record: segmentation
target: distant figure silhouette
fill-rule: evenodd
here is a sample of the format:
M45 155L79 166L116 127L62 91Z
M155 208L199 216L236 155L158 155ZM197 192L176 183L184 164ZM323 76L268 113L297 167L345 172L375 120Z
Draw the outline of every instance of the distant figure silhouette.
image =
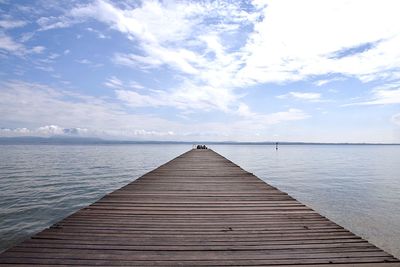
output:
M278 149L278 142L276 142L276 147L275 147L277 151Z
M204 145L197 145L197 147L195 148L200 149L206 149L208 148Z

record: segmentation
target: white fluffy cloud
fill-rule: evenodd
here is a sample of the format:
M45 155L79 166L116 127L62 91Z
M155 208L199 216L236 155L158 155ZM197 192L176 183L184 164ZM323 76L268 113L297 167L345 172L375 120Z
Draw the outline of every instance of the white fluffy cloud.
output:
M228 90L217 90L213 87L209 86L198 86L188 81L178 88L169 92L157 90L147 90L151 92L143 94L130 90L117 90L115 91L118 98L133 107L159 107L163 106L172 107L185 110L192 109L197 109L205 111L208 111L216 109L228 112L230 111L230 104L236 103L237 97Z
M203 96L208 97L207 101L216 108L226 111L239 109L241 93L236 88L262 83L295 81L317 76L335 73L345 76L357 78L364 82L381 79L386 80L397 80L400 76L400 18L397 13L400 8L399 2L391 0L375 1L351 1L285 0L253 1L253 8L246 11L237 4L220 2L173 2L144 1L140 6L122 5L118 6L108 1L98 0L85 5L78 5L62 18L41 18L43 29L63 27L89 19L95 19L122 33L139 45L140 53L115 53L114 63L142 69L158 68L167 66L181 73L185 82L174 91L165 92L173 96L166 96L157 94L157 98L132 92L117 91L118 95L121 99L125 97L128 103L135 106L142 105L162 106L166 97L182 107L180 99L190 102L194 99L200 99L193 107L204 107ZM291 97L312 100L320 99L317 94L291 92ZM224 95L226 100L213 101L214 95ZM244 35L241 42L232 41L239 34ZM332 80L320 80L316 85L323 85Z
M239 34L239 28L250 25L255 19L257 14L248 13L242 10L239 4L220 2L174 2L145 1L138 6L117 5L107 1L99 0L90 3L77 6L58 19L52 17L48 18L44 17L38 20L43 30L65 27L90 19L94 19L123 34L136 45L140 52L134 53L114 53L113 63L143 70L165 67L175 70L183 82L172 90L144 95L134 92L116 91L117 95L121 99L125 98L128 104L134 106L153 106L175 105L179 108L207 108L229 111L236 109L238 105L235 101L241 96L233 89L232 82L233 74L239 67L238 54L226 52L230 45L222 36ZM107 86L112 85L107 81Z
M85 4L80 4L69 10L63 17L41 17L37 22L43 30L67 27L93 18L124 34L138 45L140 53L116 53L114 61L119 64L148 68L155 68L165 65L187 74L194 74L209 85L222 84L226 87L245 86L259 83L276 82L284 82L303 79L312 76L335 73L358 78L365 82L378 79L398 79L400 63L400 18L397 13L400 8L400 3L395 0L369 1L345 0L326 1L312 0L280 0L252 1L252 7L243 8L244 4L220 1L216 2L144 1L140 4L117 4L103 0L98 0ZM241 36L241 41L237 41L234 37Z
M388 0L380 1L329 1L307 0L303 1L289 0L273 0L266 2L267 6L264 10L264 19L256 23L255 29L243 50L246 54L246 66L238 72L243 84L251 82L279 82L304 79L309 76L336 73L356 77L364 81L382 78L382 72L390 76L390 72L399 68L400 51L396 48L400 45L400 17L396 14L400 7L400 2Z

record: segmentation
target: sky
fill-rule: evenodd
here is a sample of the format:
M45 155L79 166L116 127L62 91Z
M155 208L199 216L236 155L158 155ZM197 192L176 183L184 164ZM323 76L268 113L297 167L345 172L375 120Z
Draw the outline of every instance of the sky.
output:
M371 142L400 143L400 0L349 0L193 1L113 1L109 0L69 1L40 0L36 1L0 0L0 136L77 136L124 140L225 141Z

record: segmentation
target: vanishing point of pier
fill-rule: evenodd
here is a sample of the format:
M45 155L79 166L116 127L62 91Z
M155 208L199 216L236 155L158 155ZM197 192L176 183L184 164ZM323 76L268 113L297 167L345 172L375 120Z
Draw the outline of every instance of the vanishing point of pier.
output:
M286 194L273 187L211 150L207 149L194 149L183 154L87 207L78 211L0 255L0 266L185 266L361 266L365 267L382 266L400 266L399 260L326 218Z

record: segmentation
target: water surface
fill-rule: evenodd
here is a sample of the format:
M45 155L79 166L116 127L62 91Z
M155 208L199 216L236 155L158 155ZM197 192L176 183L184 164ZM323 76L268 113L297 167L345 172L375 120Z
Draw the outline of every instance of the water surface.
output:
M400 146L334 145L282 145L277 152L274 146L264 145L211 145L213 149L270 184L279 188L339 224L400 258ZM0 251L40 231L79 209L132 181L147 172L190 149L191 145L170 144L166 145L137 145L0 145Z

